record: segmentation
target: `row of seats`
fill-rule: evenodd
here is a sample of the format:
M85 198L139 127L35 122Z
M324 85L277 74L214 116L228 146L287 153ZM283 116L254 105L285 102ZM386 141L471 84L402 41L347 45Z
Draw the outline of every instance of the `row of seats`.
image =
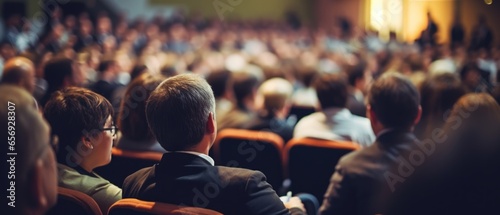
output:
M108 215L223 215L220 213L212 210L201 208L180 206L176 205L158 202L151 202L128 198L120 200L112 205L108 211ZM84 193L74 190L58 187L58 203L46 215L103 215L97 203L91 197Z
M330 177L334 172L338 160L344 155L359 148L357 144L350 142L321 140L309 138L292 139L285 145L281 137L271 132L265 131L255 131L236 129L223 129L218 135L210 153L218 165L246 168L261 171L267 176L267 180L280 195L284 195L287 191L291 191L295 194L304 192L312 194L321 201L328 186ZM152 152L139 152L129 151L113 148L111 164L94 170L100 175L116 185L121 186L125 178L129 175L142 168L151 166L160 161L162 153Z

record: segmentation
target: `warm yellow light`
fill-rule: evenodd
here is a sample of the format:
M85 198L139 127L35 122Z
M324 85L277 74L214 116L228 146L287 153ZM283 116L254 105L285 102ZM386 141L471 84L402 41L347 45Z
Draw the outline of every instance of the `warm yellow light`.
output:
M484 1L487 5L491 5L493 2L493 0L484 0Z

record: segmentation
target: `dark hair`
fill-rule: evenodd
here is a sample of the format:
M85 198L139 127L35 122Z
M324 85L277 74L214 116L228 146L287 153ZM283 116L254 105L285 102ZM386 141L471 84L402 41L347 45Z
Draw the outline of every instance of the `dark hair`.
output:
M348 85L346 80L344 76L339 74L324 74L317 76L313 83L319 101L322 109L328 109L326 108L336 107L341 108L345 107L347 103L348 89Z
M132 70L130 74L131 79L132 81L138 77L145 73L147 73L148 68L144 65L142 64L138 64L140 65L135 65Z
M48 92L52 92L60 89L63 87L64 81L67 77L73 77L73 63L72 59L63 57L65 58L53 58L47 62L44 68L44 78L47 82L48 86Z
M211 87L213 91L215 98L219 98L223 96L227 90L231 77L231 72L227 70L222 70L218 71L215 71L209 74L207 78L207 81Z
M303 86L309 87L311 86L313 81L317 74L317 72L315 69L311 68L307 68L303 67L304 68L298 68L297 71L297 79L305 85Z
M416 88L410 81L400 74L394 73L387 73L384 74L372 84L368 94L368 103L378 119L385 128L394 128L409 129L414 123L419 111L420 97Z
M348 79L349 85L354 86L355 86L357 80L364 78L365 71L366 67L366 63L362 62L363 63L357 64L358 65L348 67L346 70L348 77Z
M114 60L105 60L101 62L98 67L98 71L101 73L102 73L106 72L109 68L115 64L116 64L116 61Z
M84 88L71 87L55 92L47 103L44 109L44 115L52 128L52 133L59 137L59 150L57 153L57 158L60 163L66 163L68 153L73 152L70 150L77 150L78 144L83 136L94 137L100 132L109 116L113 116L113 108L109 101L100 95Z
M259 79L255 75L248 72L237 72L232 75L232 76L234 95L237 102L237 104L240 108L243 107L243 99L250 95L256 90L260 83Z
M183 74L169 78L160 84L151 94L146 105L146 116L150 129L162 147L169 151L178 151L187 149L199 143L202 139L206 131L206 124L210 112L214 113L215 101L212 90L206 81L197 75L191 74Z
M127 88L119 110L118 122L118 126L122 132L123 136L131 140L140 141L154 138L148 126L145 112L146 102L150 95L165 78L158 76L154 76L148 73L146 73L141 75L132 81Z
M422 123L426 122L430 125L434 124L434 122L443 121L440 124L444 123L443 117L446 111L451 109L457 100L466 93L466 89L463 86L459 78L454 74L448 73L440 74L428 77L422 84L420 92L421 97L422 113Z

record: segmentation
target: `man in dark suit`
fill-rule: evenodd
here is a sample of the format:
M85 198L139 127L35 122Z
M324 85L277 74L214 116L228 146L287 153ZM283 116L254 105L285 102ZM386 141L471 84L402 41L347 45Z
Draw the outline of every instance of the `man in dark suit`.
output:
M419 142L412 133L413 127L420 119L421 111L418 92L411 82L400 75L389 73L384 75L374 82L368 94L368 101L367 114L377 138L373 145L351 153L341 158L331 179L330 185L327 189L323 203L320 209L320 214L372 214L383 213L387 203L386 201L390 195L406 177L412 174L419 161L417 158L424 159L423 154L419 149ZM415 156L416 152L421 157Z
M296 197L284 205L271 186L266 182L266 178L261 172L238 168L214 166L214 161L207 155L216 137L217 129L215 118L215 99L210 87L206 81L195 75L188 74L175 76L164 81L150 96L146 106L146 116L152 132L159 142L168 152L164 154L160 163L152 167L142 169L126 178L123 185L123 198L136 198L149 201L157 201L180 205L208 208L226 214L299 214L304 213L303 206L300 200Z

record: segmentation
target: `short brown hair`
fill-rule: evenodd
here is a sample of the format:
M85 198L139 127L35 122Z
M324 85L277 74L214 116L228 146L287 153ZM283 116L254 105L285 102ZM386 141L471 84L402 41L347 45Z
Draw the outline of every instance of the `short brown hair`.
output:
M68 148L75 150L82 137L86 135L93 137L99 134L95 131L100 131L103 127L108 117L113 115L113 108L110 102L100 95L84 88L70 87L55 92L51 97L45 106L44 111L44 115L52 128L52 133L59 137L59 150L56 154L59 163L66 163L67 159Z
M330 108L334 107L341 108L346 107L347 102L348 90L348 85L345 76L338 74L321 74L323 75L318 75L313 83L319 101L322 109Z
M368 103L383 126L387 128L392 128L409 129L413 124L419 112L420 100L420 96L415 86L406 78L400 74L391 72L383 75L373 83L369 91L368 98Z

